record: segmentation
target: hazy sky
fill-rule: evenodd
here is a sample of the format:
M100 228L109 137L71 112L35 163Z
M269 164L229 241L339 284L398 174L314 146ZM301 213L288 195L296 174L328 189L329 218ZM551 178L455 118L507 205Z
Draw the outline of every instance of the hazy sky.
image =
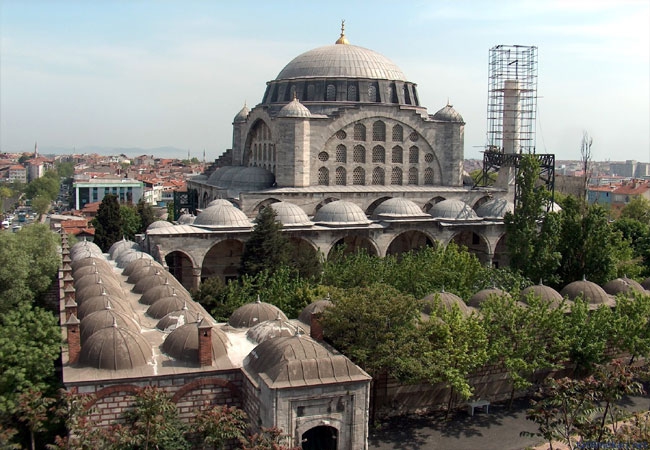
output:
M334 43L339 35L341 18L346 20L346 35L351 43L374 50L393 60L418 87L420 102L433 114L449 100L465 119L465 158L480 158L486 139L488 49L498 44L538 46L538 95L537 152L556 154L557 159L578 159L583 129L593 137L594 160L650 160L650 4L649 0L382 1L190 1L126 1L0 0L0 152L27 151L38 141L40 148L97 146L151 148L161 146L175 146L211 160L231 146L232 119L246 102L250 108L261 101L267 82L273 79L291 59L307 50Z

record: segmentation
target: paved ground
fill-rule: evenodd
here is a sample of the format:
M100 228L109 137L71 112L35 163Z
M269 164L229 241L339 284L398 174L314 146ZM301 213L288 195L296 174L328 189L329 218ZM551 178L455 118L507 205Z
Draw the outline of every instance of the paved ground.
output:
M393 419L382 423L381 429L370 432L369 449L392 450L397 449L412 450L520 450L542 444L544 439L520 437L522 431L536 432L535 424L525 419L525 412L528 406L528 399L515 401L512 410L508 410L505 404L491 404L489 414L477 411L472 418L464 411L458 411L451 415L449 420L445 420L442 414ZM625 400L623 404L631 411L648 409L649 401L647 397L636 397Z

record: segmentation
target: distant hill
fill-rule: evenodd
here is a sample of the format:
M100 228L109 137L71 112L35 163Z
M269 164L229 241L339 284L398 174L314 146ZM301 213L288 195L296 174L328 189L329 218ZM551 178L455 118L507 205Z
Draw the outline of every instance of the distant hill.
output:
M39 154L85 154L116 155L123 154L127 156L132 157L143 155L152 155L159 158L167 158L186 159L188 155L187 150L180 149L175 147L167 146L152 148L123 147L86 146L77 148L47 147L39 147ZM200 152L190 152L190 157L196 157L201 159L203 155L202 149Z

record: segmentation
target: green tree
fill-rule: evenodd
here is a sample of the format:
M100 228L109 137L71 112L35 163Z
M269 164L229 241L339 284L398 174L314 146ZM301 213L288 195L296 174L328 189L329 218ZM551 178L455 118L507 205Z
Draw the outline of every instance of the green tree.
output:
M0 185L0 214L4 213L5 209L4 207L5 201L13 196L13 192L12 189L7 186L3 185Z
M65 162L58 162L55 166L56 172L60 178L69 179L74 176L74 163L67 161Z
M633 196L629 203L622 208L619 218L634 219L645 225L650 225L650 200L640 195Z
M249 426L247 414L242 410L235 407L225 406L216 406L208 410L199 412L192 425L192 431L198 434L202 444L202 448L207 449L222 450L228 444L234 441L238 443L242 441L246 438L246 432Z
M576 370L577 374L591 373L596 365L606 362L608 358L606 352L609 342L613 341L614 331L614 323L613 312L609 306L603 305L594 310L590 310L589 303L580 297L574 301L564 323L557 323L562 328L562 332L569 351L569 359L576 364Z
M100 205L96 216L92 222L95 228L95 233L94 242L106 253L111 245L122 238L122 221L119 203L115 195L109 194L105 196Z
M126 239L133 240L136 234L141 232L141 220L140 216L136 210L136 208L130 205L120 205L120 213L122 224L122 234Z
M623 217L616 220L612 225L613 230L621 233L622 238L628 243L632 250L635 260L643 269L644 274L650 273L650 225L645 224L634 218Z
M39 217L47 213L50 209L52 205L52 201L48 198L41 195L39 195L33 198L31 203L33 208Z
M52 201L56 199L58 195L60 187L60 180L56 172L57 171L47 171L43 176L32 181L27 185L25 193L28 199L33 199L39 196L46 198Z
M613 344L620 350L627 353L631 356L630 361L630 365L636 357L647 357L650 353L650 296L638 293L634 293L632 296L624 295L617 296L616 307L613 311Z
M144 233L147 229L156 219L152 206L144 201L144 199L140 199L136 206L136 210L140 218L140 226L139 233Z
M517 177L519 197L514 213L506 213L504 220L506 227L506 242L510 258L510 264L512 268L521 272L526 278L534 280L543 279L550 283L555 283L559 281L555 275L557 269L560 263L561 254L558 250L558 238L561 224L555 213L546 213L546 207L551 198L550 192L538 183L540 164L535 155L523 155Z
M276 221L276 214L272 207L266 207L258 214L255 226L244 246L244 250L241 259L240 274L256 275L261 272L266 271L273 273L280 267L289 263L291 256L291 250L289 241L281 232L282 224Z
M50 413L56 401L56 398L44 396L42 391L32 388L30 388L18 395L16 411L19 422L23 423L26 427L29 434L30 446L30 450L36 450L36 434L46 431L49 421Z

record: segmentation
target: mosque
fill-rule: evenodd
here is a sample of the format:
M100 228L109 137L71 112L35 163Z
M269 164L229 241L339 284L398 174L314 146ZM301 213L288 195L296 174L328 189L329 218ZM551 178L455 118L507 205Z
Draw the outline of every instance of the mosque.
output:
M335 249L345 245L345 251L363 250L378 256L401 253L425 246L455 242L465 246L485 264L497 266L507 264L502 216L513 209L512 194L508 188L475 189L463 183L464 122L462 117L449 103L432 115L420 103L416 85L389 59L371 50L350 44L342 27L340 36L334 44L307 51L290 61L266 87L261 103L249 110L246 106L234 117L232 147L218 160L220 168L189 180L187 188L198 193L199 214L179 216L178 225L147 230L144 247L167 266L187 288L198 287L202 279L218 276L225 280L236 276L243 247L258 212L267 205L273 207L287 234L296 246L311 246L326 258Z

